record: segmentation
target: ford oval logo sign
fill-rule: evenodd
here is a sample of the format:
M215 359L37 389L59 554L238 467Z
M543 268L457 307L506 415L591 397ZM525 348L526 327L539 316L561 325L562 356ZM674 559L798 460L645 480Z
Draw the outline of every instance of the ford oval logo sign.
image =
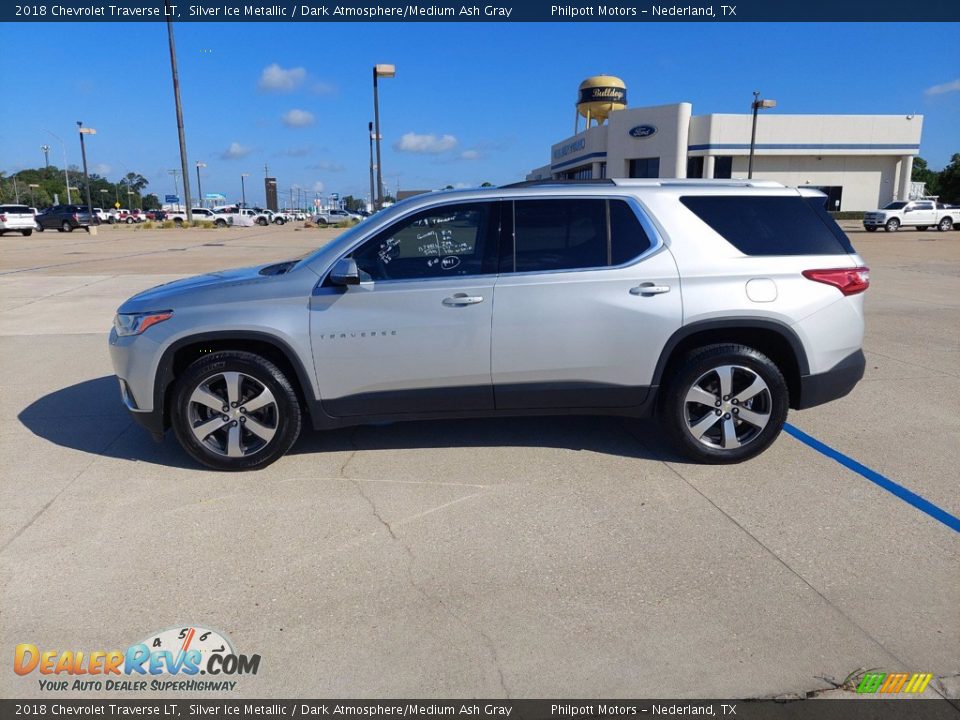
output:
M647 138L652 136L657 132L657 128L652 125L640 125L634 127L629 130L629 135L636 138Z

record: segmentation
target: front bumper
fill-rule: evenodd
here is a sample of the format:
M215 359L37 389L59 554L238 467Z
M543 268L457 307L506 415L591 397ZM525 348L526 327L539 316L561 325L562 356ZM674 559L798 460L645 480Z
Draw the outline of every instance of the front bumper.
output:
M848 394L864 375L866 361L862 350L858 350L842 360L829 370L823 373L803 376L800 379L800 396L795 409L804 409L816 406L843 397Z

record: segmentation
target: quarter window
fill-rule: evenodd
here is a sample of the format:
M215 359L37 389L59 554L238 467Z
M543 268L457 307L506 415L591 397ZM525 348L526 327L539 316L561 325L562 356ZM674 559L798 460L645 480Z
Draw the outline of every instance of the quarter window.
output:
M496 242L494 234L497 230L491 203L470 203L430 209L417 214L398 223L369 240L353 254L359 270L373 280L391 280L422 279L482 274L495 272Z

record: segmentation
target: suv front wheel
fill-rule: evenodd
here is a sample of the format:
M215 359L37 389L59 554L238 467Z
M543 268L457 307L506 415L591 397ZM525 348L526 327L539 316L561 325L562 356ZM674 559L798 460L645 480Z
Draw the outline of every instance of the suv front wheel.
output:
M697 461L716 464L741 462L762 452L776 439L786 420L789 397L785 380L776 365L762 353L742 345L725 344L708 346L692 352L684 358L674 379L669 385L663 408L664 421L668 433L681 451Z
M250 470L264 468L287 452L299 436L302 420L298 399L289 381L276 365L255 354L239 351L221 351L197 360L176 380L171 411L172 425L177 439L189 455L202 464L218 470Z

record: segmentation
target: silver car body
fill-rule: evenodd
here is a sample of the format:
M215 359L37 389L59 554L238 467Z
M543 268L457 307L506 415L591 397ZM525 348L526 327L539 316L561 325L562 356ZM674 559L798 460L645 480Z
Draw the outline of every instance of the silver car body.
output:
M698 328L734 325L776 328L796 351L800 380L823 376L860 351L863 337L863 294L845 296L829 285L808 280L800 272L810 268L855 268L864 264L857 255L745 256L677 201L681 195L818 195L768 182L740 181L619 180L609 184L553 185L445 192L416 196L368 219L278 275L263 266L212 273L159 286L136 295L121 306L120 314L172 310L174 316L139 335L109 338L111 357L129 409L156 435L164 430L164 392L173 378L171 355L186 343L228 340L270 342L289 358L315 427L337 427L385 417L396 418L604 410L633 415L655 395L669 351L679 337ZM324 282L334 264L386 227L421 210L471 201L595 198L625 199L636 212L653 246L624 265L603 268L371 282L343 288L329 288ZM823 402L809 397L790 400L795 408ZM862 373L858 375L826 400L847 393ZM449 299L468 298L469 305L450 305Z

